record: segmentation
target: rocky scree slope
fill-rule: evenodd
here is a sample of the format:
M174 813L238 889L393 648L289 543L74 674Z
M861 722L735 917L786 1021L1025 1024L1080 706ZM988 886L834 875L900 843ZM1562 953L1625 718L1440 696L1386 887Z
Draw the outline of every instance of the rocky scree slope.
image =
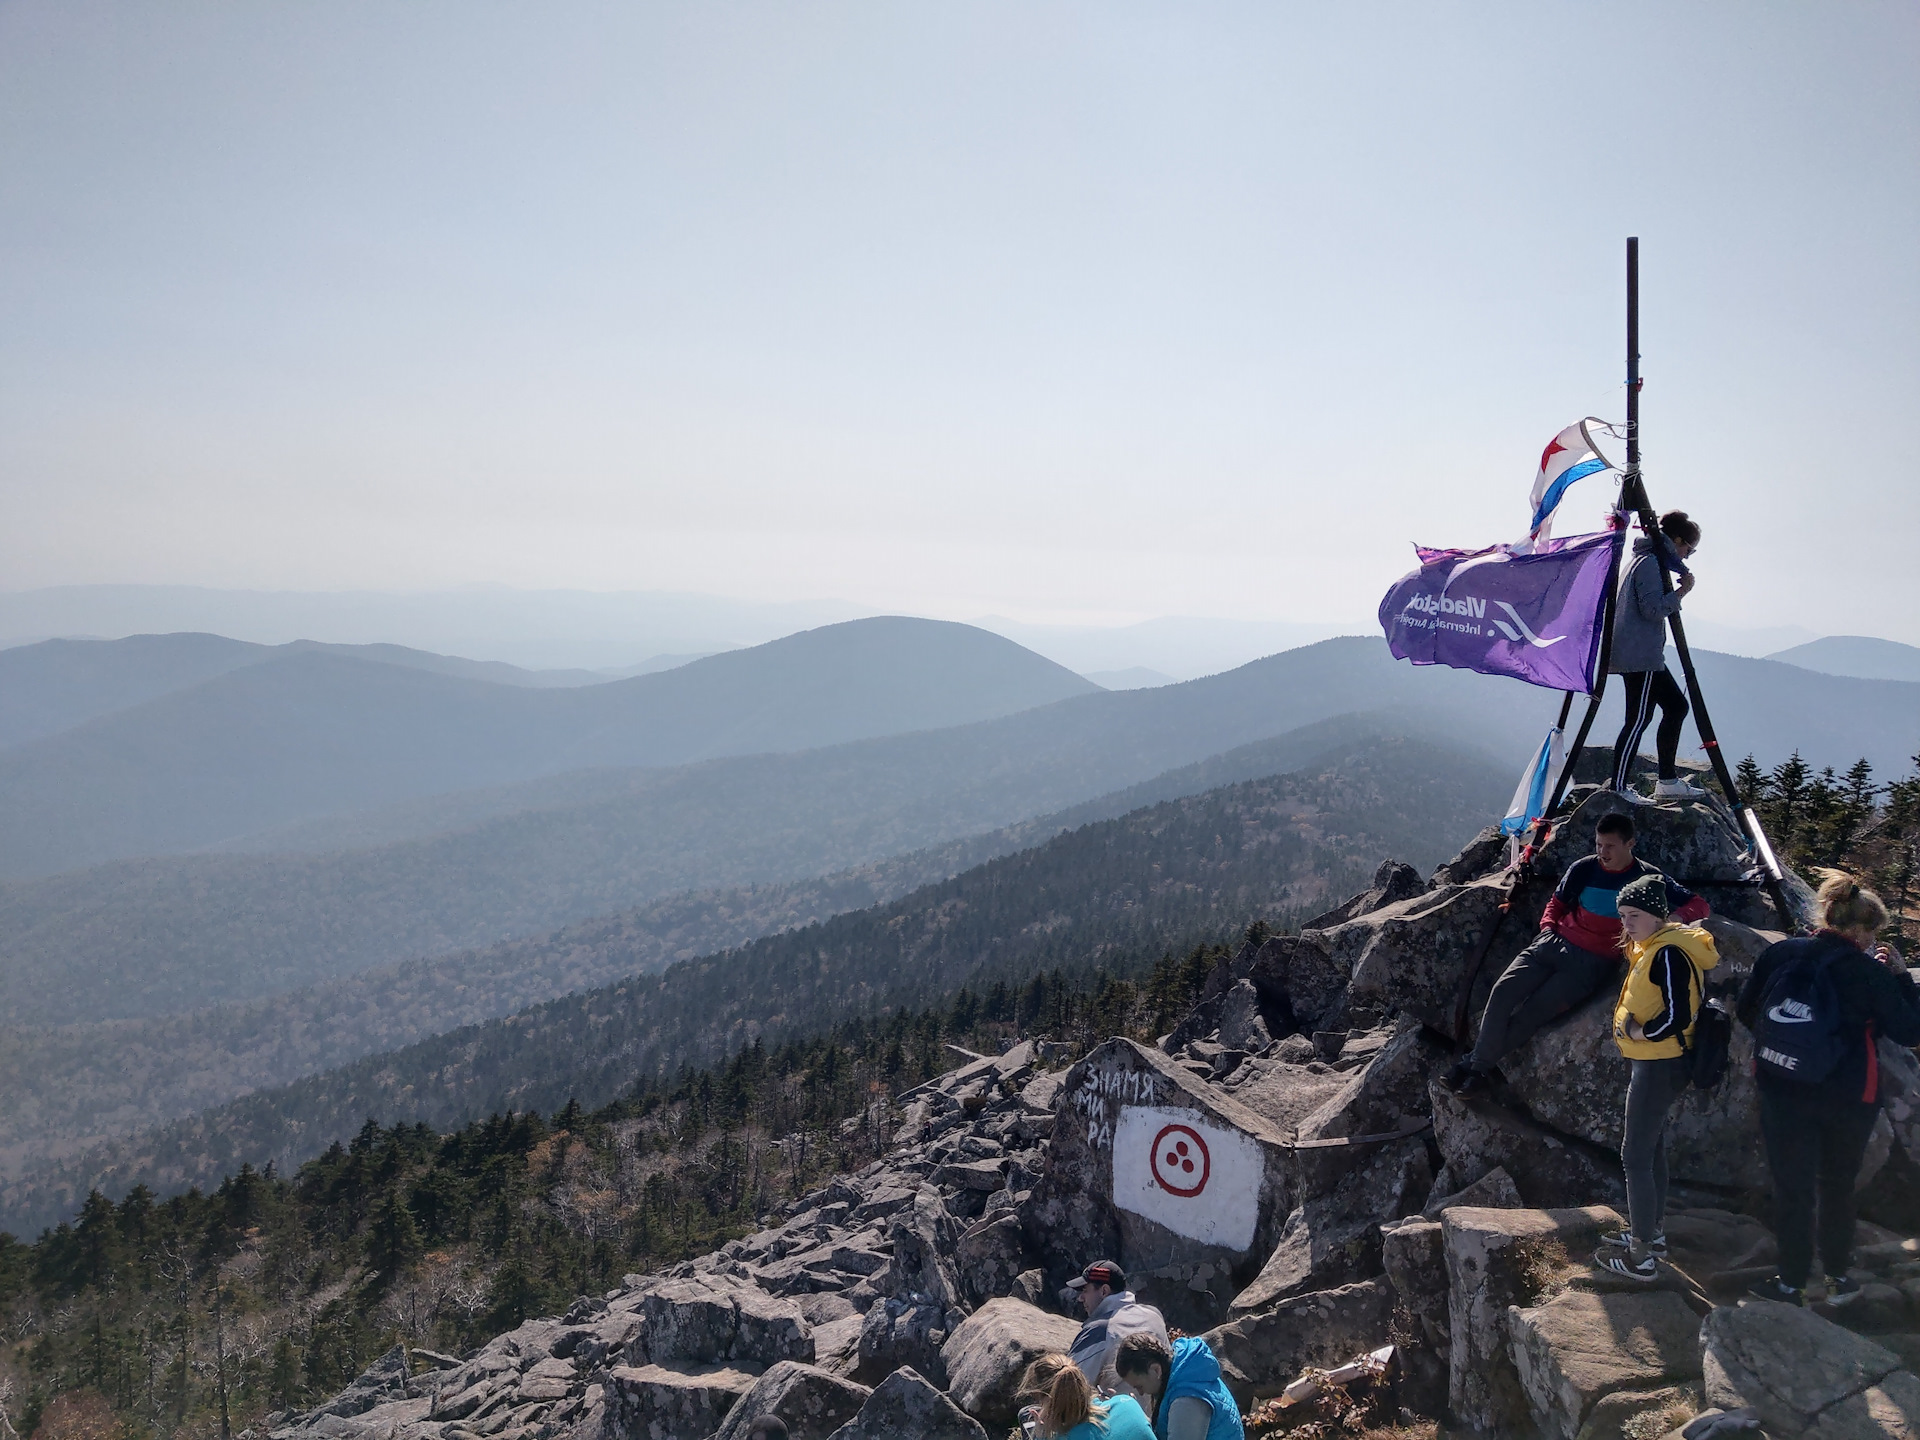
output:
M1398 1378L1371 1395L1377 1419L1442 1416L1464 1433L1578 1440L1663 1434L1711 1409L1751 1408L1775 1437L1913 1435L1920 1418L1920 1241L1863 1220L1859 1303L1844 1312L1733 1302L1775 1259L1770 1235L1749 1213L1756 1135L1741 1058L1720 1090L1684 1101L1673 1162L1672 1260L1657 1285L1622 1288L1597 1280L1584 1261L1602 1228L1620 1224L1611 1122L1624 1082L1601 1054L1612 998L1604 995L1537 1037L1509 1069L1509 1094L1469 1111L1434 1082L1451 1058L1461 991L1475 995L1529 935L1549 880L1590 846L1593 826L1618 797L1576 791L1577 805L1501 928L1488 933L1508 885L1491 832L1425 881L1405 866L1382 864L1371 887L1295 935L1244 947L1220 965L1195 1011L1154 1048L1116 1038L1068 1065L1042 1040L968 1062L902 1098L889 1155L798 1200L757 1234L504 1335L463 1359L392 1353L326 1406L270 1421L274 1440L320 1435L432 1440L563 1435L584 1440L731 1440L768 1413L805 1439L1002 1433L1014 1416L1013 1384L1027 1361L1072 1339L1059 1288L1089 1258L1112 1255L1173 1324L1205 1334L1243 1406L1253 1411L1309 1366L1327 1367L1392 1342ZM1733 827L1708 803L1636 806L1643 853L1715 899L1725 986L1776 934ZM1920 1159L1920 1069L1909 1052L1881 1047L1895 1099L1870 1165L1877 1178ZM1864 1211L1899 1223L1897 1196L1868 1187Z

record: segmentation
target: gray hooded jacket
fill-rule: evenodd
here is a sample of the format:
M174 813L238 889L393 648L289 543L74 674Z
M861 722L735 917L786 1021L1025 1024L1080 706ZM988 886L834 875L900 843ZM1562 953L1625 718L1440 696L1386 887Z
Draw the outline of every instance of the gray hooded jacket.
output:
M1658 671L1665 666L1666 618L1680 613L1681 597L1675 592L1663 591L1660 558L1654 554L1652 539L1643 536L1634 542L1633 557L1624 572L1617 593L1608 672L1618 674Z

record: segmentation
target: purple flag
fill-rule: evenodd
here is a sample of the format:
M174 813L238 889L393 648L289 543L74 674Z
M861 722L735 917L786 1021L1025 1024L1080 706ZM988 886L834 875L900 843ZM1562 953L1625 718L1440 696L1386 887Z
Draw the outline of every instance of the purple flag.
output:
M1510 677L1547 688L1591 694L1600 647L1605 602L1617 564L1624 531L1546 540L1535 554L1516 554L1506 545L1474 551L1417 549L1422 566L1396 583L1381 602L1379 617L1393 655L1419 665L1437 664Z

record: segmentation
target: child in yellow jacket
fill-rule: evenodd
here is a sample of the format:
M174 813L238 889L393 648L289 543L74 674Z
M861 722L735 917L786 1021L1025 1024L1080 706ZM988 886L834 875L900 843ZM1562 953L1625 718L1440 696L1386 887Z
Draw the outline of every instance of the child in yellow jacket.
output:
M1690 1080L1688 1056L1703 997L1706 973L1719 963L1714 939L1705 929L1670 922L1667 885L1657 876L1646 876L1621 888L1617 901L1628 965L1614 1014L1614 1039L1631 1068L1621 1157L1628 1191L1629 1228L1604 1235L1594 1263L1606 1271L1642 1281L1654 1281L1667 1247L1663 1227L1667 1188L1666 1135L1669 1111Z

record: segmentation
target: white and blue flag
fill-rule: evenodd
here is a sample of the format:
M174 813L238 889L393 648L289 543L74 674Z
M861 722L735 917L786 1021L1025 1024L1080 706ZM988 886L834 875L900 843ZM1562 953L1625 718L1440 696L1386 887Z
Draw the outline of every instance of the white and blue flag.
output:
M1610 468L1610 464L1595 448L1582 421L1564 429L1545 447L1531 492L1531 521L1527 538L1513 549L1521 553L1530 553L1550 537L1553 515L1569 488L1583 478Z
M1542 815L1557 783L1565 762L1563 730L1556 725L1548 734L1521 778L1505 816L1500 823L1500 829L1517 848L1520 837L1534 821Z

